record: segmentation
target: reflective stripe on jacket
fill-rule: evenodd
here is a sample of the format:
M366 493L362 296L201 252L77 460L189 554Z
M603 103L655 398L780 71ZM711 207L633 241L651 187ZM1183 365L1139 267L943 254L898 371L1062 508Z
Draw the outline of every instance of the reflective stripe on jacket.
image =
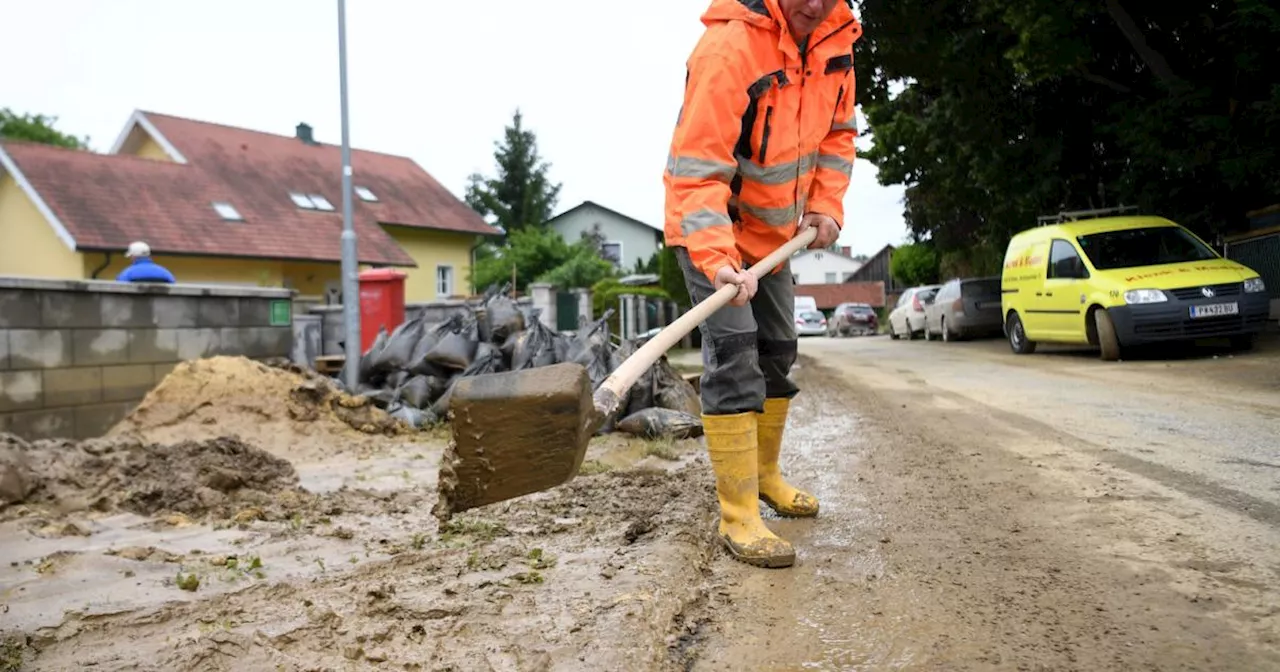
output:
M737 269L759 260L794 236L800 218L809 211L829 215L843 228L843 198L852 173L856 134L852 48L863 31L847 5L839 4L811 36L804 59L786 27L776 0L714 0L701 19L707 27L688 61L685 92L664 175L666 245L687 247L694 264L710 278L726 263Z

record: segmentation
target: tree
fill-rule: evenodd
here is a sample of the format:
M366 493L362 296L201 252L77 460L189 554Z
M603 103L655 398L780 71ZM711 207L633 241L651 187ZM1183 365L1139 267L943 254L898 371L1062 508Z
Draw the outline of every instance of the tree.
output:
M664 246L657 255L658 263L659 285L673 301L682 306L692 306L685 282L683 272L679 265L675 252L675 248L668 246Z
M54 129L57 118L38 114L18 114L6 107L0 110L0 138L34 142L74 149L88 149L89 137L77 138Z
M504 246L491 250L482 257L478 257L472 272L473 279L478 290L510 282L514 267L517 291L525 291L532 282L549 282L563 289L588 287L603 279L617 274L613 264L601 258L588 238L569 245L556 231L540 228L524 228L510 234Z
M951 261L989 269L991 250L1002 250L1012 232L1034 225L1037 215L1077 209L1137 204L1142 212L1167 216L1208 237L1239 225L1244 211L1274 203L1280 193L1280 49L1280 12L1266 0L1181 4L1139 0L1105 0L1099 3L1067 3L1037 0L863 0L864 37L858 53L858 93L875 145L861 156L877 164L881 183L906 185L905 219L915 235L929 238L940 253L977 248L988 250L977 259Z
M897 247L891 256L890 269L892 276L899 282L907 286L914 286L931 284L937 281L939 269L939 261L937 253L929 243L915 243Z
M535 134L523 126L521 113L517 108L511 125L506 127L502 141L495 142L496 177L486 177L477 173L469 176L465 199L470 207L510 234L526 228L538 228L551 218L562 184L551 184L548 175L550 164L542 161L538 154Z

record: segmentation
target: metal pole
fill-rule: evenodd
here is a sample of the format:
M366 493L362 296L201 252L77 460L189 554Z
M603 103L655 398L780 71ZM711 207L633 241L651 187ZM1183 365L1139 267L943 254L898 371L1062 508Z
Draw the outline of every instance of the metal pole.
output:
M341 265L345 335L345 362L343 376L346 387L353 391L358 384L358 370L361 353L361 333L359 301L357 241L353 223L352 202L352 171L349 135L345 8L345 0L338 0L338 17L340 84L342 185L343 229L341 236Z

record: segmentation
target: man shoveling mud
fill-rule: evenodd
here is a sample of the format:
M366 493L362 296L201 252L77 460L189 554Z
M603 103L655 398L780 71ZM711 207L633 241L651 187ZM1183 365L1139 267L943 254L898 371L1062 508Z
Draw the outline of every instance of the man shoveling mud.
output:
M788 375L797 355L793 280L787 264L758 280L744 270L810 226L819 232L810 248L824 248L835 242L843 223L842 201L851 175L856 133L852 48L862 31L849 6L838 0L714 0L701 18L707 29L688 60L686 90L664 177L666 193L665 240L676 251L692 301L699 302L729 283L740 286L735 300L702 323L704 371L701 381L704 429L720 504L719 534L732 555L743 562L764 567L788 567L794 563L794 548L763 525L756 499L761 500L782 516L815 517L820 507L815 497L790 485L780 474L778 459L790 401L799 391Z

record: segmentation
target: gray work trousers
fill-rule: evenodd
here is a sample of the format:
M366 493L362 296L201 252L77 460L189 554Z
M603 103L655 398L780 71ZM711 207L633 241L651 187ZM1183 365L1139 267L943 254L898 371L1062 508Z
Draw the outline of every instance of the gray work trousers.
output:
M762 411L765 398L793 398L800 390L788 376L797 356L797 335L795 330L793 277L788 262L760 280L757 293L746 306L726 306L710 316L700 327L704 368L700 381L702 410L706 415L721 415ZM715 292L714 286L703 273L692 265L688 252L684 247L675 247L675 252L692 302L697 304Z

